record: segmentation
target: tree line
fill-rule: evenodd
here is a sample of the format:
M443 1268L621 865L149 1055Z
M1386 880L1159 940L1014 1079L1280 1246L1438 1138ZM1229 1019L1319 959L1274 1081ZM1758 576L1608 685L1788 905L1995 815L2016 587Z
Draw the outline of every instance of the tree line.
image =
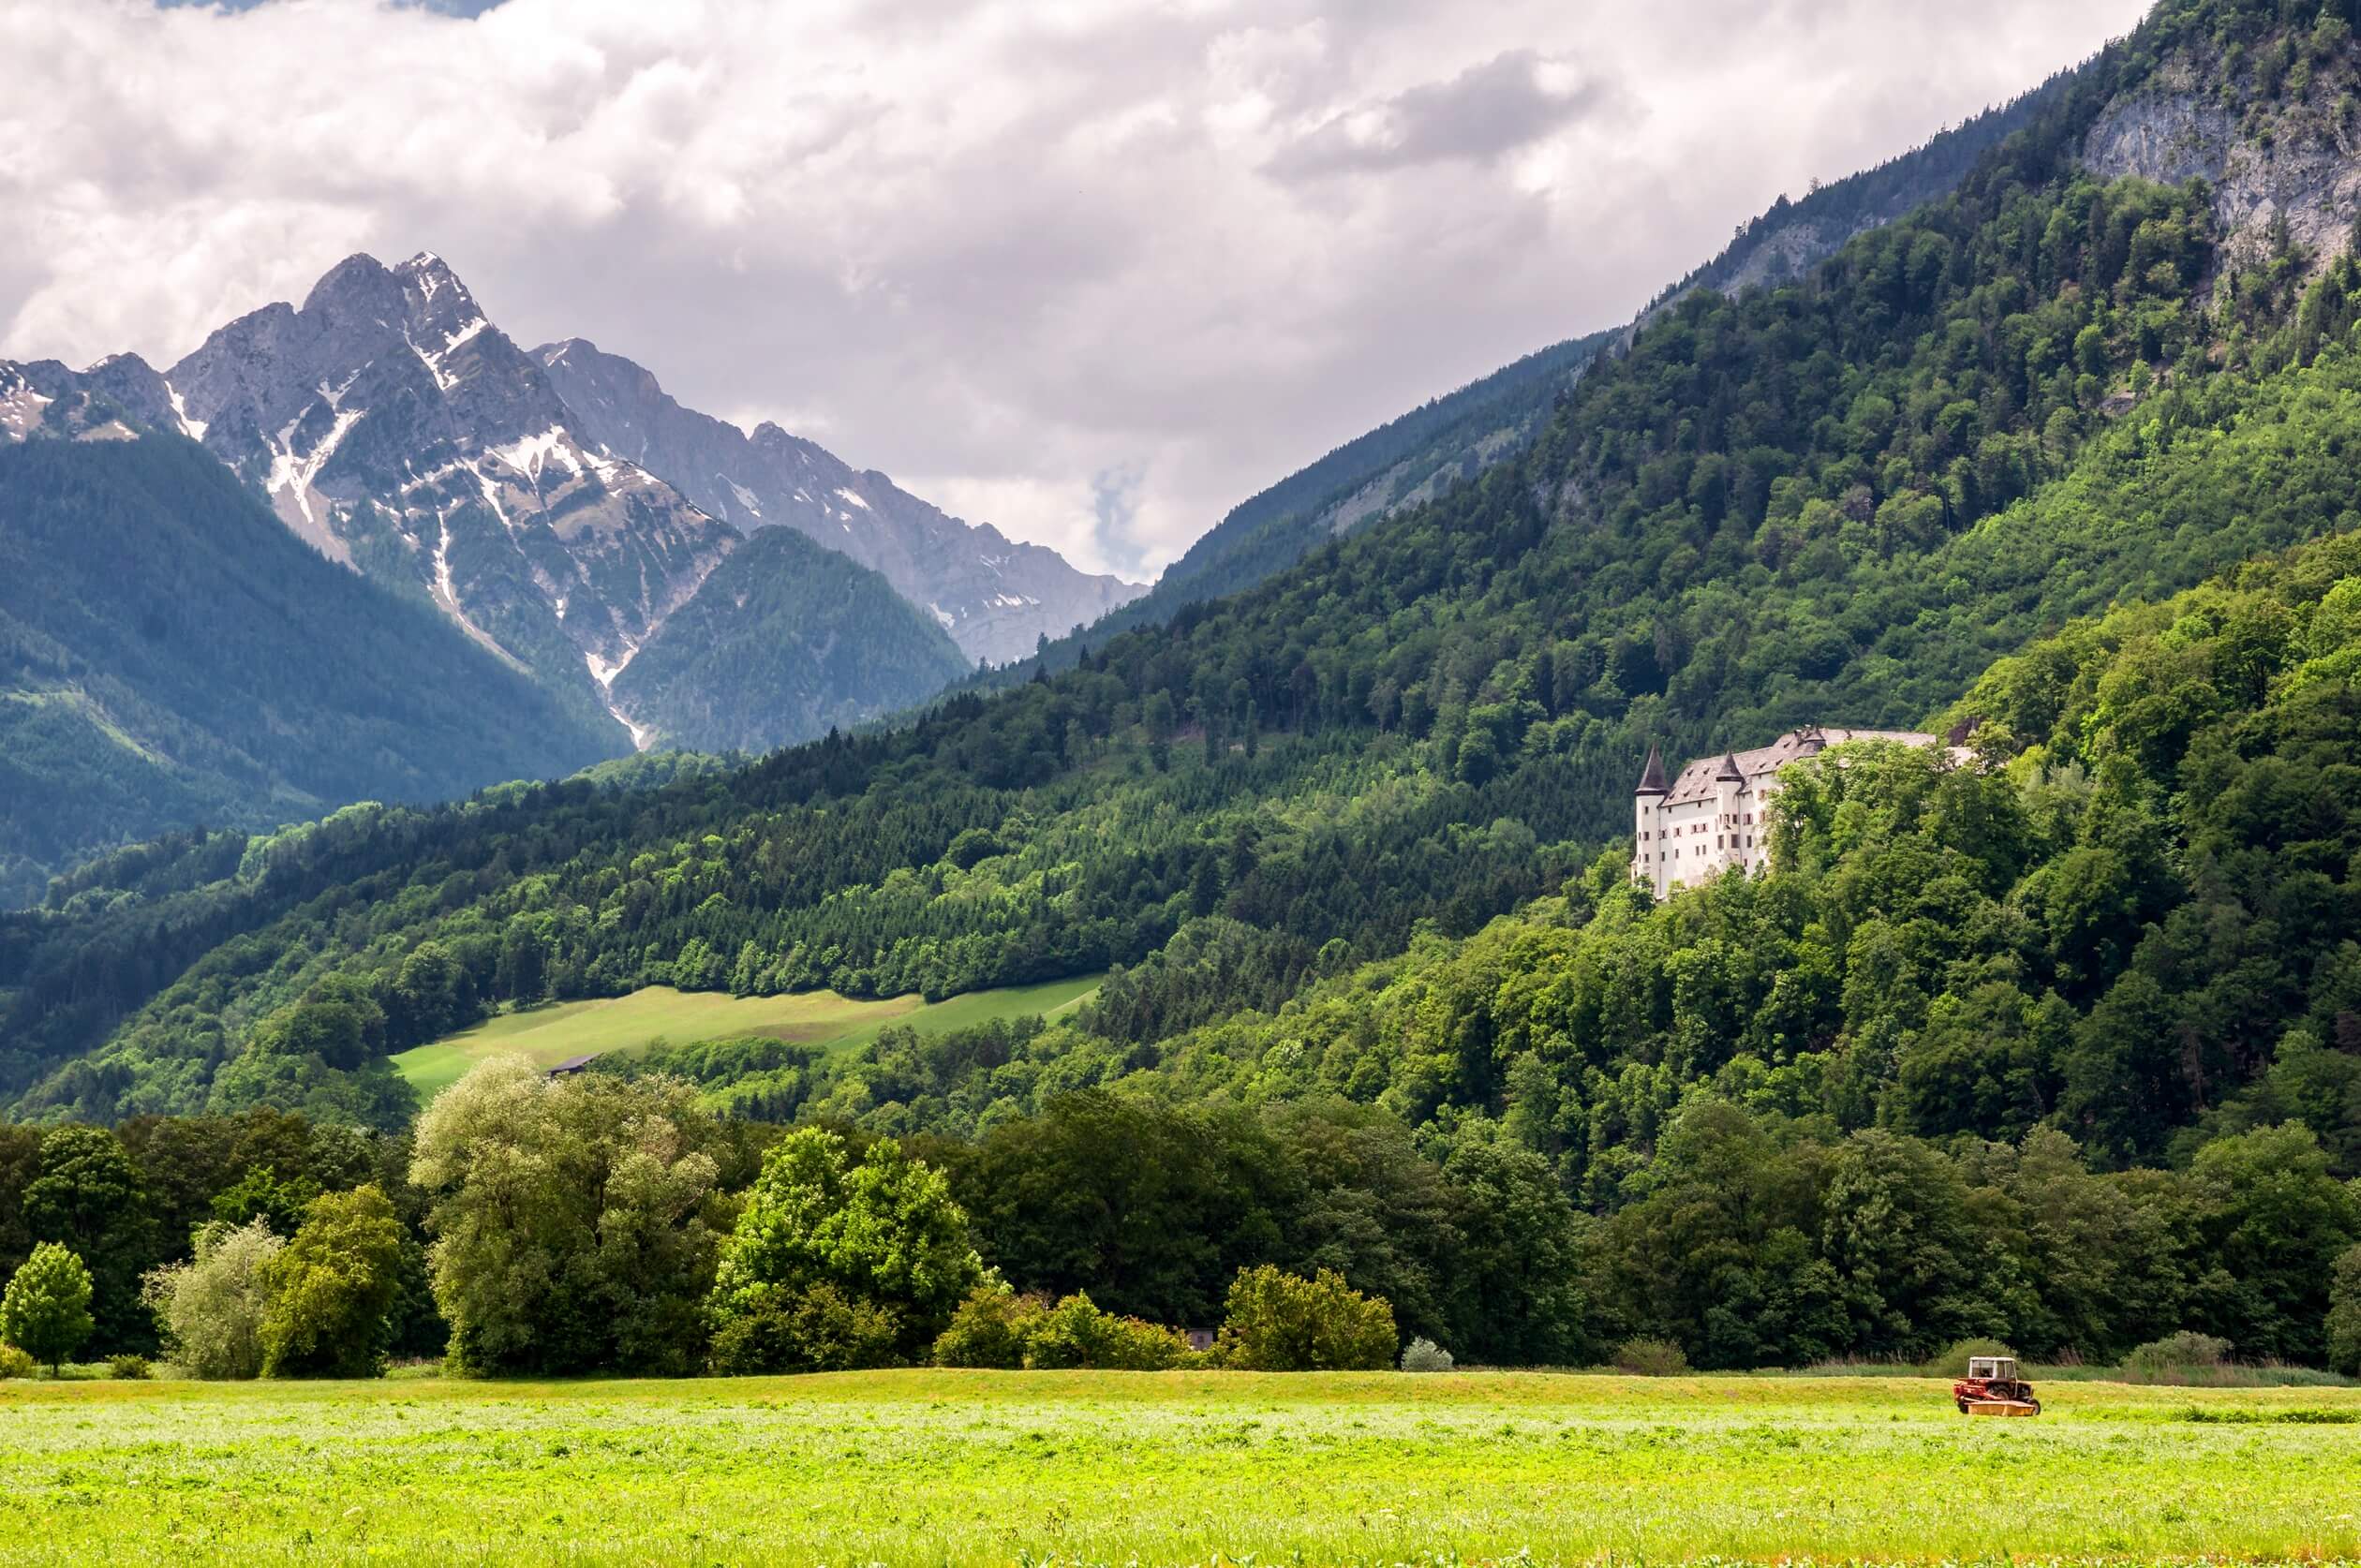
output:
M2315 1138L2292 1123L2212 1141L2183 1172L2092 1173L2071 1139L2045 1128L2013 1145L1854 1132L1699 1095L1665 1128L1643 1191L1604 1216L1580 1211L1514 1125L1477 1116L1421 1135L1381 1112L1329 1100L1262 1107L1168 1106L1131 1095L1087 1090L971 1142L733 1122L706 1115L682 1080L602 1074L552 1080L517 1058L483 1064L436 1101L410 1139L353 1135L274 1113L146 1122L125 1132L69 1126L0 1145L0 1324L39 1357L164 1353L194 1376L373 1376L391 1355L437 1354L469 1372L778 1372L894 1365L1324 1368L1392 1366L1411 1340L1479 1364L1585 1365L1663 1340L1705 1368L1807 1364L1831 1357L1921 1357L1965 1336L1997 1335L2029 1353L2113 1360L2140 1342L2189 1331L2219 1336L2246 1354L2361 1368L2361 1191L2333 1176ZM1221 1327L1208 1355L1178 1330Z

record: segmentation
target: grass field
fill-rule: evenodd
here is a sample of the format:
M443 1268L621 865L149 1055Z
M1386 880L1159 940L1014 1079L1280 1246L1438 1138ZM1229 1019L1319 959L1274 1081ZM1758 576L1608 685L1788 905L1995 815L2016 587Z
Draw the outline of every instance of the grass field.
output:
M1961 1418L1941 1383L1917 1379L1625 1378L1585 1375L1003 1374L910 1371L795 1379L511 1383L396 1379L375 1384L0 1383L0 1561L746 1562L983 1564L1779 1561L2160 1562L2340 1560L2361 1556L2361 1391L2058 1387L2047 1413L2030 1422Z
M973 992L929 1004L915 995L877 1001L851 999L831 991L741 998L720 993L684 993L666 987L650 987L621 998L567 1002L496 1017L480 1026L393 1057L395 1070L427 1099L489 1056L522 1053L545 1068L572 1057L641 1048L659 1039L676 1044L714 1039L765 1036L838 1048L867 1043L890 1024L903 1023L928 1033L1032 1013L1053 1014L1076 1005L1098 986L1099 976L1088 976L1034 985Z

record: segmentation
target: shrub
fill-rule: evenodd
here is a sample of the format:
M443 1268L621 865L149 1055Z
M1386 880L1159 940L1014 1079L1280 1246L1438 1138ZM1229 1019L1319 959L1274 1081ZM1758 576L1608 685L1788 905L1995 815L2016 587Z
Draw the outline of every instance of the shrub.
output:
M1405 1372L1448 1372L1453 1368L1454 1359L1450 1354L1424 1337L1415 1338L1402 1354L1399 1367Z
M264 1376L376 1377L383 1374L389 1309L396 1294L403 1232L392 1206L376 1185L314 1198L295 1236L262 1265L262 1281L269 1293L269 1304L259 1329Z
M1970 1338L1953 1342L1928 1365L1931 1374L1956 1378L1964 1376L1970 1359L1980 1357L2014 1357L2016 1354L2012 1347L1997 1339L1986 1338Z
M967 1215L954 1200L943 1173L908 1156L891 1139L880 1139L853 1163L840 1135L807 1127L770 1147L723 1250L706 1309L718 1341L741 1315L779 1310L813 1313L809 1332L793 1349L799 1366L872 1365L926 1354L985 1273L969 1238ZM731 1337L733 1360L739 1347L775 1336L772 1326L755 1325ZM868 1342L878 1324L892 1324L899 1341L884 1353ZM811 1359L823 1339L830 1345L827 1361Z
M1073 1368L1159 1370L1174 1368L1190 1353L1187 1339L1180 1332L1136 1318L1117 1316L1099 1309L1085 1293L1066 1297L1031 1322L1027 1341L1027 1366L1042 1368Z
M790 1331L807 1364L816 1371L862 1369L892 1365L898 1359L896 1353L902 1326L898 1313L880 1303L847 1295L824 1282L807 1289L790 1314Z
M1046 1300L1036 1295L1018 1295L996 1278L978 1285L956 1309L947 1326L935 1341L931 1358L941 1367L1014 1369L1023 1367L1032 1324L1047 1309Z
M2361 1376L2361 1246L2355 1246L2339 1254L2332 1266L2329 1310L2325 1324L2327 1354L2330 1368L2347 1376Z
M1216 1354L1223 1365L1252 1370L1383 1369L1393 1365L1398 1338L1390 1303L1348 1288L1341 1274L1324 1267L1310 1280L1268 1265L1240 1270L1230 1288Z
M895 1364L902 1324L891 1308L847 1294L824 1281L797 1291L775 1287L744 1294L715 1329L709 1359L713 1371L726 1375L861 1369Z
M2169 1380L2192 1371L2209 1370L2223 1366L2232 1348L2227 1339L2184 1330L2137 1347L2124 1357L2120 1370L2135 1379Z
M716 1325L708 1354L709 1369L720 1375L759 1375L800 1369L800 1353L791 1329L789 1293L775 1291L741 1303L735 1312Z
M92 1276L81 1258L59 1243L45 1243L37 1245L0 1294L0 1340L17 1345L56 1371L66 1356L80 1347L94 1330L90 1307L93 1292Z
M1690 1366L1681 1346L1670 1340L1642 1338L1625 1341L1614 1353L1613 1365L1625 1373L1646 1376L1675 1376L1689 1373Z
M200 1379L249 1379L260 1376L263 1356L260 1330L271 1298L265 1280L267 1265L286 1244L265 1218L234 1227L218 1223L203 1227L197 1235L193 1260L151 1271L144 1279L142 1295L164 1336L171 1360L183 1372Z
M123 1381L145 1381L153 1376L153 1367L148 1357L134 1353L112 1356L108 1363L108 1376L111 1379Z
M30 1354L14 1345L0 1342L0 1381L30 1379L36 1375L37 1364Z

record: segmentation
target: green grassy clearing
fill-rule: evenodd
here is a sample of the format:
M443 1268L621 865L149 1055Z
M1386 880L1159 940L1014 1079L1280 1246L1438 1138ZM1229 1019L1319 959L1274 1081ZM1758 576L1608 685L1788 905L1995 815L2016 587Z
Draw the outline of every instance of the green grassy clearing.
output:
M398 1379L375 1384L0 1383L0 1562L140 1561L1138 1563L1567 1561L1666 1562L1732 1560L2170 1562L2361 1558L2361 1426L2269 1420L2285 1411L2361 1411L2354 1390L2196 1390L2078 1383L2032 1422L1960 1418L1940 1382L1914 1379L1628 1378L1522 1373L1439 1376L906 1372L792 1379L512 1383Z
M659 1039L677 1044L705 1040L765 1036L841 1049L870 1042L889 1024L907 1024L928 1033L1033 1013L1052 1014L1079 1004L1100 983L1094 974L1032 985L973 992L929 1004L914 994L884 1000L854 1000L831 991L739 998L721 993L683 993L668 987L649 987L621 998L565 1002L492 1018L482 1025L393 1057L394 1069L425 1098L431 1098L483 1058L521 1053L545 1068L572 1057L641 1048Z

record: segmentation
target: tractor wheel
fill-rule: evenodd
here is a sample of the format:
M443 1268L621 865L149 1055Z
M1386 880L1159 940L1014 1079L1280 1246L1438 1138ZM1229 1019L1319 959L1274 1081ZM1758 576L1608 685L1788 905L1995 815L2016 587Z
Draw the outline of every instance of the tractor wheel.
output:
M2041 1413L2042 1408L2041 1400L2029 1394L2025 1397L2025 1401L2030 1408L2033 1414L2037 1416Z
M1965 1415L1969 1414L1969 1401L1962 1397L1955 1401L1960 1414Z

